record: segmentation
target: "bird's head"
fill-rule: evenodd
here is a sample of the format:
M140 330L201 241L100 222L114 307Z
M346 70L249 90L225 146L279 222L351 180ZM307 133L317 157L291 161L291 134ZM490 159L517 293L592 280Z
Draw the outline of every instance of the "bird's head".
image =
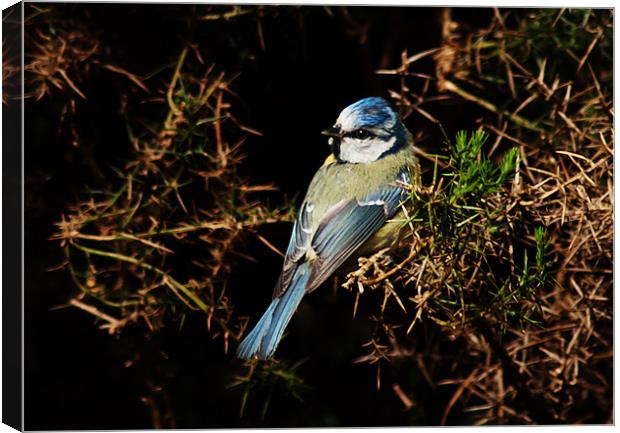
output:
M353 163L369 163L377 160L401 148L407 141L407 134L406 129L394 111L384 99L379 97L369 97L360 100L345 108L340 114L333 127L321 133L329 137L328 142L336 159L340 162Z

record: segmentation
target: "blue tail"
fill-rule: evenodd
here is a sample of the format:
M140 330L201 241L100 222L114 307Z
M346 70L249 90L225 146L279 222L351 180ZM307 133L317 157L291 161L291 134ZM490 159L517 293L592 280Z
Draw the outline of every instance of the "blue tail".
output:
M306 285L310 276L310 269L309 265L304 263L299 266L296 271L288 288L283 295L273 300L259 321L252 330L241 343L237 351L237 356L242 359L248 359L256 355L261 359L266 359L271 357L274 353L285 329L300 303L306 291Z

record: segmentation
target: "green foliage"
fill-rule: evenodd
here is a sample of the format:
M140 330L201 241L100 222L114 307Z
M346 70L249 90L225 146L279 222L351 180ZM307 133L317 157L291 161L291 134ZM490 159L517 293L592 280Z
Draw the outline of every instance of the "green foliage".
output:
M460 134L445 156L436 158L432 186L413 196L413 204L422 203L411 221L413 244L409 258L400 264L406 273L395 272L395 294L417 304L414 322L423 317L438 322L453 347L455 343L468 355L452 362L450 371L463 371L453 398L444 410L442 425L457 399L467 405L477 423L547 423L614 419L610 398L612 363L607 354L612 341L613 257L613 153L614 134L612 45L614 11L610 9L495 9L489 24L474 30L453 19L453 9L442 10L443 30L440 49L402 57L401 67L380 72L397 76L401 86L396 99L405 113L418 113L438 124L435 114L443 111L445 99L462 106L493 139L493 145L487 150L482 136ZM416 350L426 354L429 347L412 341L413 350L398 333L411 317L381 315L374 340L384 355L375 351L366 359L405 358ZM420 74L418 59L433 54L435 73L431 78ZM495 165L485 155L503 154L503 160ZM508 414L503 408L507 404L517 410ZM445 352L437 349L432 355L442 357Z
M450 156L449 166L454 168L454 173L445 173L444 176L453 178L449 186L448 199L452 205L460 200L470 204L477 203L485 197L495 192L505 184L514 171L516 165L518 148L511 148L507 153L499 166L495 166L481 151L488 136L484 131L478 130L468 139L466 131L457 132L455 144Z
M413 245L409 257L396 267L398 272L388 280L381 277L384 265L380 258L382 253L373 258L362 260L362 271L351 273L345 287L359 287L382 288L385 292L385 298L377 317L380 323L371 354L365 358L370 361L393 356L377 348L391 346L384 338L393 339L400 324L408 320L407 334L418 321L430 320L452 331L464 329L482 319L491 323L498 329L503 330L532 321L536 305L535 292L544 284L547 267L545 251L538 248L536 274L531 276L527 258L529 246L525 245L515 248L515 233L520 227L514 211L514 198L508 184L517 172L518 156L516 147L509 149L497 164L486 156L484 149L487 134L480 130L470 135L463 131L457 134L454 144L446 143L449 147L448 157L441 157L443 167L438 171L439 155L434 156L436 163L432 185L428 188L413 188L408 205L412 210L411 216L402 224L410 225ZM407 313L403 318L384 306L389 298L394 299L393 308ZM409 310L408 303L414 304L413 312ZM367 260L378 265L369 267ZM517 263L523 263L524 267L520 269ZM400 280L402 287L394 284Z
M240 417L244 416L251 392L261 396L255 400L262 401L260 413L261 419L264 419L274 394L290 395L303 404L303 400L300 393L307 388L302 379L298 374L298 370L304 361L300 361L290 364L284 361L269 360L267 361L249 361L247 364L248 369L247 374L241 376L237 376L229 388L242 388L242 396L240 410Z
M417 218L421 230L430 233L428 255L417 258L420 264L424 260L436 260L438 253L445 258L439 281L429 282L436 294L432 302L425 300L422 308L432 318L442 325L453 329L465 323L482 317L496 321L504 329L511 319L528 320L528 316L521 314L532 293L516 280L515 275L503 275L503 264L515 265L513 259L504 248L509 243L516 221L505 211L513 199L505 187L509 179L514 176L517 163L517 148L510 148L498 164L493 163L482 151L488 135L480 129L469 136L465 131L458 132L454 145L450 145L450 156L440 175L448 181L441 182L434 178L433 185L443 185L426 195L412 196L412 207L428 211L428 217L423 214Z
M540 308L540 304L536 300L536 295L546 288L547 282L552 279L548 276L552 271L554 260L547 258L548 248L548 237L545 227L539 226L535 228L534 235L536 248L535 259L535 263L530 264L527 251L524 252L523 266L522 274L519 279L518 290L522 297L532 299L533 301L524 319L541 325L540 321L531 320L531 316L535 308Z
M606 18L604 11L583 8L567 9L559 13L557 9L542 9L531 12L525 21L521 31L509 45L510 49L522 52L519 58L527 62L527 58L548 58L552 63L559 62L565 63L567 59L567 54L571 53L576 56L585 53L597 33L599 26ZM605 43L597 45L596 48L606 59L610 60L612 53L610 44L613 39L613 30L611 26L603 27L603 33L597 37L604 35ZM553 69L561 74L564 70L559 65ZM530 49L534 51L534 57L530 53L526 56L525 49Z

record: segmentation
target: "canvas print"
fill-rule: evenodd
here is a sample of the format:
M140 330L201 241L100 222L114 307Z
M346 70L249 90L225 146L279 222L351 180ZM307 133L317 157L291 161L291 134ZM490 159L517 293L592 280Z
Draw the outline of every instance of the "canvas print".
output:
M24 270L23 420L25 429L162 429L613 424L613 158L614 154L613 9L384 6L82 3L27 3L3 12L3 29L23 27L24 65L12 50L21 33L3 34L3 110L23 106Z

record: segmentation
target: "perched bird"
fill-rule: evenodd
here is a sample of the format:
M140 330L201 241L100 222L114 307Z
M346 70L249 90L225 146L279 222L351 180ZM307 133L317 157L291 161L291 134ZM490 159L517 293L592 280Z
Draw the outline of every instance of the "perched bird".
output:
M272 301L260 320L239 346L237 354L242 360L256 356L261 359L270 358L274 353L286 327L305 294L313 291L347 262L359 256L370 255L383 248L391 246L398 240L403 223L399 218L402 211L401 204L407 195L405 185L419 185L419 165L413 151L411 135L387 102L381 97L370 97L359 100L342 111L333 127L321 133L328 137L331 153L312 179L296 219L284 260L283 268L275 286Z

